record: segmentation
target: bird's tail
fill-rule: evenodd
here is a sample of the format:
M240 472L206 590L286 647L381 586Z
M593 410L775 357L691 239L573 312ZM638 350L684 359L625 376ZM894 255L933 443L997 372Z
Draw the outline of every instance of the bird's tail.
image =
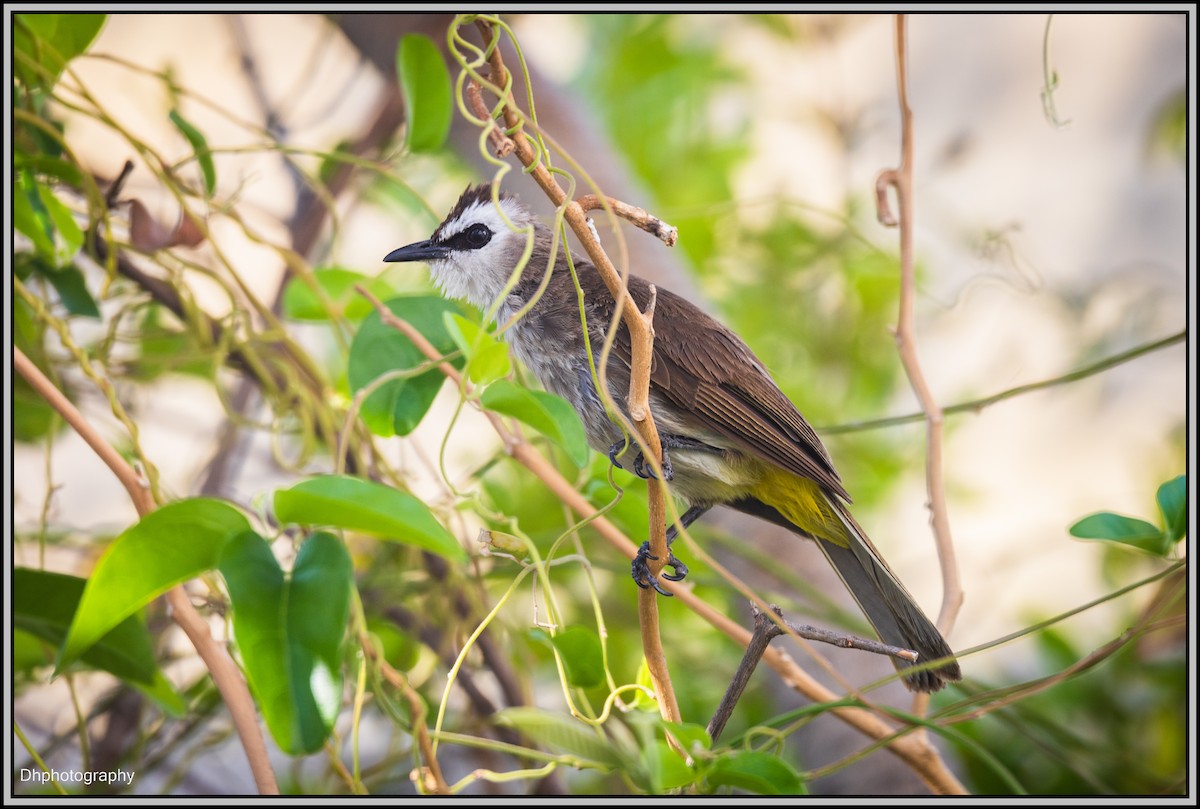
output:
M805 508L803 524L784 516L781 510L756 498L748 498L729 504L734 508L768 520L809 538L814 538L884 643L918 652L917 665L939 660L944 661L936 667L904 674L916 664L896 658L891 658L911 691L936 692L948 682L961 680L960 667L946 641L892 572L864 532L840 502L821 493L821 520L812 519L816 513Z

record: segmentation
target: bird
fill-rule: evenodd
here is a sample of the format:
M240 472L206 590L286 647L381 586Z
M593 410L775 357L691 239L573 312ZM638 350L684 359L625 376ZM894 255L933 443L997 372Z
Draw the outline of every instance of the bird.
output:
M661 473L672 493L689 504L678 523L668 529L667 542L714 506L724 506L758 517L817 543L884 643L917 652L917 663L893 658L907 688L931 693L962 677L960 667L948 643L900 582L848 509L851 498L816 432L776 384L764 364L737 334L685 299L630 272L627 283L632 299L642 312L655 294L654 332L649 401L663 447ZM587 345L597 363L617 305L593 264L576 257L571 265L560 248L551 263L553 233L516 196L486 184L469 186L429 238L389 252L384 262L424 262L441 294L493 313L511 350L547 390L567 400L579 415L591 447L606 454L617 467L629 453L634 472L643 478L655 474L606 410L593 380ZM619 322L605 368L611 401L624 410L629 386L632 350L628 329ZM667 594L649 568L650 550L646 543L632 564L637 584ZM687 567L671 553L660 575L675 582L686 576ZM515 272L531 245L531 250L519 273Z

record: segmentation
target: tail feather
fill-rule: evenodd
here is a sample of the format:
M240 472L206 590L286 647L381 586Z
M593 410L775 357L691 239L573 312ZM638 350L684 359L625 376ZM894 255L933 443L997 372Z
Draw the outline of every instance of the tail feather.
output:
M917 665L944 658L947 662L937 668L903 674L915 664L893 657L893 662L903 675L906 686L914 691L929 692L940 690L947 682L961 680L960 668L944 638L892 572L868 538L841 503L830 497L830 503L845 526L850 541L844 545L818 538L816 543L845 584L884 643L918 652ZM785 518L778 510L753 497L728 504L733 508L765 519L811 539L813 535Z

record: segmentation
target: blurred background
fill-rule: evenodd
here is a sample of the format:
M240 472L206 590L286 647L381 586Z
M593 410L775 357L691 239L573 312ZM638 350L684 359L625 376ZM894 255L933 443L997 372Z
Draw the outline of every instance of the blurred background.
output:
M918 354L937 400L949 407L1058 377L1175 336L1174 342L1094 374L947 416L944 465L958 567L966 597L949 640L957 651L982 646L1110 594L1159 570L1161 559L1067 533L1077 519L1102 510L1157 520L1156 489L1187 470L1187 348L1190 223L1187 216L1188 17L1181 14L916 15L909 19L909 102L914 114ZM633 228L623 230L632 270L692 298L740 332L825 440L866 530L927 613L938 615L942 577L928 524L923 423L868 424L919 411L896 356L898 234L875 221L874 177L900 160L893 21L891 15L528 15L507 16L527 62L540 125L610 195L647 209L681 230L673 251ZM419 154L402 148L405 106L396 82L395 44L404 33L425 33L444 49L451 15L111 14L51 109L79 166L106 181L135 161L123 191L169 227L180 204L130 142L178 162L174 178L195 188L203 181L190 144L167 114L176 108L212 148L217 186L209 199L187 199L207 216L207 240L189 249L172 277L211 318L229 321L247 295L271 303L287 278L281 244L309 267L351 270L397 294L430 290L422 270L380 263L390 249L427 237L466 185L496 172L480 154L478 131L456 114L445 146ZM113 323L145 295L78 261L102 317L71 319L72 331L104 360L170 495L216 494L250 507L277 485L329 466L328 454L309 453L286 419L243 389L238 376L164 338L187 333L169 314L154 314L163 340L128 340ZM1183 790L1186 647L1181 625L987 719L955 726L1004 760L1030 792L1159 794ZM14 563L85 575L103 542L137 518L125 495L88 450L18 392L14 409ZM796 622L861 624L847 595L816 552L756 522L716 513L692 534ZM964 657L965 689L947 700L1057 673L1120 635L1157 594L1154 585L1100 603L1050 628ZM445 452L447 478L481 495L547 545L567 526L559 506L505 459L485 464L499 444L470 413L453 422ZM911 794L925 787L885 751L844 763L864 742L826 716L788 735L786 757L817 776L809 788L830 794ZM663 632L685 717L704 724L741 653L687 613L664 603ZM380 442L421 496L456 511L450 523L466 544L486 521L447 496L436 464L458 397L447 387L414 434ZM213 739L185 739L134 791L239 792L237 752ZM598 542L589 543L617 661L639 654L627 562ZM77 721L63 684L31 671L16 694L16 717L43 744L70 736ZM287 324L348 402L344 352L328 325L293 316ZM796 708L801 698L762 670L734 718L739 732ZM44 348L87 413L119 436L106 404L50 339ZM1009 792L1009 785L956 746L945 745L952 767L975 792ZM695 564L692 579L719 608L746 624L749 608L709 570ZM858 684L888 675L888 663L840 650L828 656ZM321 755L294 769L297 791L336 790ZM541 679L535 702L561 710L552 659L526 650ZM391 597L371 565L397 561L358 550L363 590ZM533 622L529 597L505 614L505 631L523 639ZM411 790L404 759L374 783L380 793ZM512 171L503 186L549 212L533 182ZM611 780L566 776L570 792L618 790ZM428 648L417 671L414 682L442 677ZM377 716L382 760L400 744ZM112 679L87 679L88 702L111 692ZM1090 739L1122 740L1123 750L1091 750ZM895 682L879 698L908 704ZM324 199L301 176L325 182ZM602 480L599 463L580 480ZM362 163L328 160L335 150Z

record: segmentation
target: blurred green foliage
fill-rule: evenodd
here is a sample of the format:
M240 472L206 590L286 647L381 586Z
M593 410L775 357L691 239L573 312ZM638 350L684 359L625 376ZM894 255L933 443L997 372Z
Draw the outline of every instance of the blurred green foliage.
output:
M956 726L999 759L1031 795L1180 795L1186 787L1188 677L1182 623L1177 631L1143 636L1123 648L1103 663L974 721ZM1037 671L1011 672L1011 681L1027 681L1075 664L1086 653L1065 629L1051 628L1037 636ZM1011 795L1011 787L974 756L961 756L972 793L983 795Z
M596 109L599 120L654 199L648 206L680 229L679 245L694 266L701 287L720 314L762 358L782 388L816 427L878 416L890 402L902 377L889 330L897 314L897 258L868 243L853 227L857 201L849 196L839 211L812 210L800 199L737 200L734 178L749 156L754 132L749 108L721 102L730 98L752 98L749 76L716 46L714 29L678 15L588 15L588 47L595 53L574 83ZM835 462L859 503L875 501L913 461L901 449L915 434L877 431L828 441ZM767 17L753 17L780 37L789 31Z

